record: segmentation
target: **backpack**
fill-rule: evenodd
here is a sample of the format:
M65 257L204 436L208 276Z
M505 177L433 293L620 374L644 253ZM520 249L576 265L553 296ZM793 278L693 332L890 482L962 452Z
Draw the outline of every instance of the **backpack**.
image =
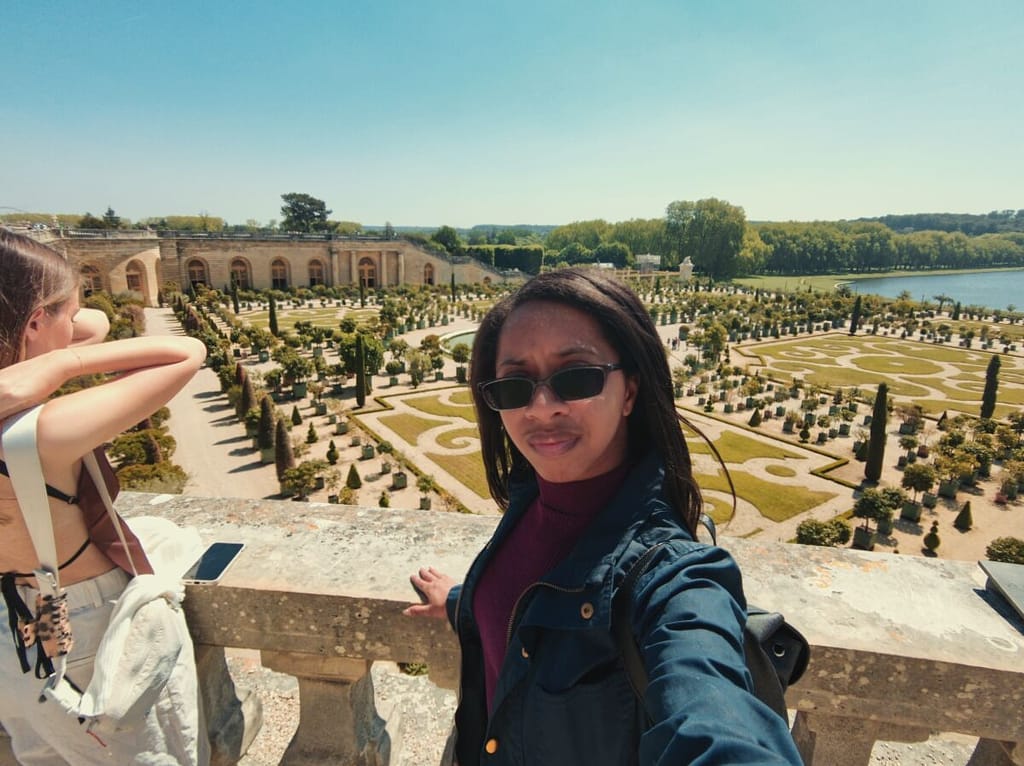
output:
M754 695L789 723L784 696L786 688L800 679L808 664L810 651L808 643L802 634L788 623L783 615L748 605L743 634L745 662L752 678ZM646 571L658 550L665 546L664 542L648 548L627 573L613 600L612 633L622 655L627 675L641 706L644 706L644 696L648 680L639 649L630 627L629 606L633 589L638 578ZM714 523L706 516L701 519L715 541Z

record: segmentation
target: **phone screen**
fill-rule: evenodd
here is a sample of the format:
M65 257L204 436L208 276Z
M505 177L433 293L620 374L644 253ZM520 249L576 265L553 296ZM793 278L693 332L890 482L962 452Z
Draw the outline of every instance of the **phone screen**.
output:
M244 543L224 542L213 542L183 576L183 580L190 582L216 582L224 573L227 568L244 547Z

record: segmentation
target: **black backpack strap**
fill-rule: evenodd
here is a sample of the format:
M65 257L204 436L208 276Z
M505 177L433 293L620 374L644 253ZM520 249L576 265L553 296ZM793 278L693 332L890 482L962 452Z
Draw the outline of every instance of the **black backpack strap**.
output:
M617 591L613 600L612 617L612 633L623 659L627 676L641 706L645 708L644 697L648 680L646 670L632 631L630 617L630 605L633 589L637 580L647 569L656 553L666 543L659 543L646 550L630 569Z

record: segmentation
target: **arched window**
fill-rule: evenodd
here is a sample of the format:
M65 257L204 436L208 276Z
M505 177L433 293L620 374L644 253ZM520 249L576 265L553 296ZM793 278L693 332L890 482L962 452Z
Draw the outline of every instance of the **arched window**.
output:
M309 286L311 287L325 284L324 272L324 266L322 261L314 259L309 262Z
M87 297L92 294L103 290L103 282L101 272L94 266L86 264L81 267L81 283L84 295Z
M143 266L137 261L131 261L126 268L126 279L127 289L132 292L140 293L144 293L144 285L145 275Z
M376 274L376 268L373 262L370 258L364 258L360 260L358 268L359 272L360 285L366 288L375 288L377 283Z
M240 289L246 290L251 289L251 274L249 265L244 259L236 258L231 261L230 267L232 283Z
M424 284L429 285L435 285L434 276L434 266L429 263L424 266Z
M195 259L188 262L187 266L188 278L189 283L194 287L201 285L208 285L208 279L206 266L202 261Z
M271 281L273 289L287 290L289 286L287 263L281 259L275 259L271 264Z

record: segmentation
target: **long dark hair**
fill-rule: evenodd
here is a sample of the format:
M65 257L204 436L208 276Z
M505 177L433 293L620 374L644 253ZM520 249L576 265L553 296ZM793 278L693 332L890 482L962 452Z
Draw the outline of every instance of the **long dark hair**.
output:
M74 294L78 287L78 274L60 253L30 238L0 227L0 369L19 361L23 334L33 312L42 307L51 312L59 310Z
M482 398L477 384L495 378L498 341L505 321L515 309L529 302L544 301L566 304L583 312L597 321L604 337L615 349L626 374L634 376L639 383L636 404L628 419L629 447L633 456L652 449L661 457L665 468L665 490L669 500L678 511L690 532L694 533L702 508L700 493L692 475L692 464L681 426L684 421L675 406L672 379L663 344L649 315L635 293L619 281L595 269L573 268L546 272L528 281L516 292L500 301L486 315L476 333L472 353L470 383L478 421L482 453L490 493L500 508L507 509L509 502L509 481L531 476L534 470L505 433L499 413L490 409Z

